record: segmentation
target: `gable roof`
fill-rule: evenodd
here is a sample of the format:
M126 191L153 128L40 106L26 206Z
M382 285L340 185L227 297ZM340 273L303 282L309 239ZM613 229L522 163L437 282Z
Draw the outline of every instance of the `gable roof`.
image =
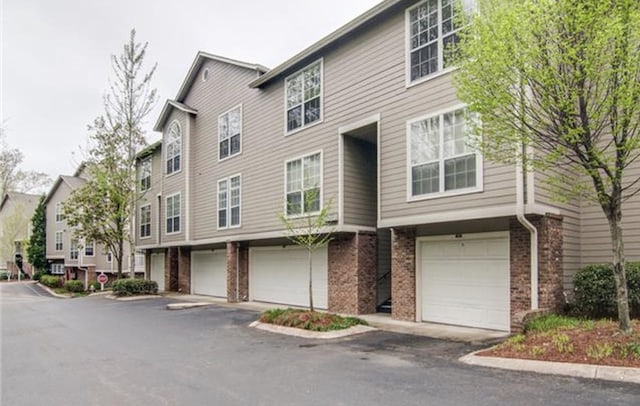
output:
M259 77L248 85L253 88L258 88L281 76L295 67L299 64L307 59L339 41L365 25L371 22L395 6L402 3L406 3L406 0L385 0L336 30L322 39Z
M16 201L18 203L22 203L30 212L34 211L38 204L41 195L23 193L17 192L9 192L5 194L0 203L0 212L6 203L10 200Z
M159 116L153 128L155 132L156 131L162 131L162 127L163 127L171 112L175 108L184 112L196 115L197 114L197 110L190 107L185 104L179 102L174 100L167 99Z
M160 140L156 142L149 145L140 151L136 154L136 159L141 159L146 157L150 155L162 146L162 140Z
M56 180L54 184L45 199L45 205L49 201L56 191L60 185L63 181L70 189L74 190L83 185L88 180L78 177L74 176L60 175Z

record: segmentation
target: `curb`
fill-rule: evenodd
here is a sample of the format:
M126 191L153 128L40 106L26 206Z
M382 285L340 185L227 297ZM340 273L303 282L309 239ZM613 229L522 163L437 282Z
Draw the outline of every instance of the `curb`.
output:
M357 325L347 329L324 332L319 332L306 330L290 327L276 325L254 321L249 326L257 329L274 333L306 338L317 339L335 339L369 332L378 330L376 328L362 325Z
M41 282L36 282L38 285L40 287L54 297L59 298L65 299L69 299L73 297L70 296L62 295L55 292L51 289L43 284L39 283Z
M193 308L209 306L214 305L214 303L202 302L189 302L187 303L177 303L167 304L166 307L167 310L180 310Z
M470 365L510 370L523 371L583 378L597 379L620 382L636 383L640 384L640 368L606 366L589 364L580 364L544 361L506 358L477 356L476 354L485 350L480 350L459 358L460 362Z
M104 298L119 301L133 301L151 299L155 298L159 298L162 296L156 295L149 295L131 296L119 297L112 294L108 295L105 295Z

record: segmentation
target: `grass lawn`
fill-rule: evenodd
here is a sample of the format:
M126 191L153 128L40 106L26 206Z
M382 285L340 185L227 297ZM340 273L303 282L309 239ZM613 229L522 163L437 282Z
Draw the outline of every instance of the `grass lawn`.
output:
M524 334L514 335L504 342L488 350L478 353L481 356L490 356L562 362L592 364L631 367L640 367L640 320L632 320L633 331L629 334L623 334L619 332L617 322L608 319L598 320L590 320L556 315L552 314L535 319L526 325Z
M315 331L329 331L346 329L356 325L367 325L366 321L353 317L345 317L334 314L297 309L287 308L289 309L274 309L263 312L259 320L260 322Z

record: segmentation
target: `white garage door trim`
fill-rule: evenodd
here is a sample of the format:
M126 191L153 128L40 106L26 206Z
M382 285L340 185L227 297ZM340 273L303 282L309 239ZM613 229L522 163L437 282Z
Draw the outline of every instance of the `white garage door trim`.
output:
M226 249L209 250L197 250L191 252L191 274L192 278L191 289L191 293L226 298L227 296L227 262ZM205 269L199 269L200 265L205 266ZM206 261L202 265L199 261Z
M510 316L510 273L509 258L510 253L509 242L509 231L502 232L474 233L459 235L433 236L425 237L420 237L416 239L415 253L416 261L416 321L423 322L423 280L424 278L422 266L423 262L422 253L422 244L426 242L451 241L464 241L484 239L503 239L506 244L507 257L501 259L506 259L506 268L503 275L506 279L506 289L503 293L505 296L503 305ZM507 322L500 323L500 327L494 326L490 328L507 331L510 331L510 317L508 315Z
M251 247L249 253L249 300L304 307L308 306L308 274L306 250L296 246ZM293 251L300 255L299 266L303 267L300 273L294 278L288 278L284 280L296 283L295 292L289 291L282 292L279 296L274 292L263 292L258 290L264 288L257 283L263 283L266 279L264 274L257 276L258 267L267 263L263 257L259 263L255 259L268 252L274 252L274 258L292 258ZM324 247L315 252L313 262L314 266L313 272L314 308L328 309L328 249ZM280 277L287 277L286 271L280 273ZM281 270L287 266L283 263ZM262 277L262 281L256 279Z
M158 285L158 291L162 293L165 289L165 266L164 262L165 258L165 253L151 253L150 258L150 279L156 281ZM158 264L162 265L159 271L156 268Z

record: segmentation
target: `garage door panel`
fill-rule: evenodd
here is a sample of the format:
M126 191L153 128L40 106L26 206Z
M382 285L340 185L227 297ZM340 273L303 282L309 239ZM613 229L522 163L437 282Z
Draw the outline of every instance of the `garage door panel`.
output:
M150 279L157 282L158 287L158 291L161 292L165 290L165 279L164 272L165 274L164 253L151 253L150 275Z
M503 330L509 330L509 259L508 236L505 232L504 236L483 238L480 234L468 239L456 239L428 240L420 242L420 252L422 309L422 320L427 321Z
M226 250L204 251L192 251L191 266L193 293L197 294L221 297L227 297L227 289Z

